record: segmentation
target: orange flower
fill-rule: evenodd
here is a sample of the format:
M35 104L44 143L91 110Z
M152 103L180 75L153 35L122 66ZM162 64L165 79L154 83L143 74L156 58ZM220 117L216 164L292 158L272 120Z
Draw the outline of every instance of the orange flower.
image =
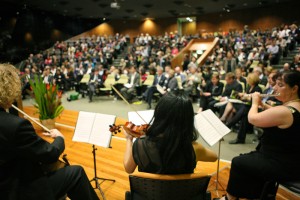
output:
M58 90L57 93L58 98L61 98L62 96L62 90Z
M46 89L49 90L50 88L50 84L46 84Z

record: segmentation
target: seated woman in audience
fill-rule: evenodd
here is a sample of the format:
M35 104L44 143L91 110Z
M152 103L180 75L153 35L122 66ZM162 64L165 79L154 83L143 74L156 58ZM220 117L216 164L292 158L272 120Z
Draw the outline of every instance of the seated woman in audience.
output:
M241 99L244 102L244 103L235 103L228 102L226 106L225 110L221 118L219 119L222 121L230 128L234 125L241 119L243 115L247 115L248 111L250 108L250 106L246 104L243 104L250 101L250 97L247 95L256 92L262 92L261 88L258 86L259 82L259 77L254 73L250 73L247 78L247 82L248 84L247 86L246 93L237 93L237 98Z
M248 115L248 119L251 124L265 129L261 139L255 151L235 157L232 162L229 180L227 188L227 195L225 199L234 200L239 198L258 199L263 189L265 182L273 180L279 181L290 180L300 180L300 175L299 171L300 159L299 160L300 150L299 146L300 136L299 132L300 126L300 72L288 72L278 76L274 89L277 94L281 94L276 98L284 103L280 106L270 107L264 111L259 112L259 107L263 107L262 101L259 93L252 94L252 105Z
M224 85L223 83L219 81L219 75L216 73L212 75L211 80L211 81L206 84L206 82L203 91L201 89L200 94L200 107L198 112L204 111L204 110L208 109L208 103L213 100L215 100L212 98L220 96L222 94Z
M197 142L198 135L194 127L194 112L192 104L189 98L181 91L176 93L171 92L162 97L155 108L154 115L150 128L146 131L146 136L139 138L133 142L133 137L124 131L126 136L126 150L124 158L124 165L126 172L131 173L135 170L138 165L138 171L159 174L176 174L193 173L195 166L196 168L197 161L214 161L218 158L215 153L205 148Z

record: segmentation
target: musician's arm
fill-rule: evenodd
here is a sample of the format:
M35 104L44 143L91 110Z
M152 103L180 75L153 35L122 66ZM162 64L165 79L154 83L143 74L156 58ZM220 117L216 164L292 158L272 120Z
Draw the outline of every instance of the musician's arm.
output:
M54 141L51 144L44 140L36 134L34 129L29 121L27 120L22 119L22 120L17 128L15 137L16 139L16 151L17 151L25 157L29 159L44 163L51 163L56 161L64 150L65 146L63 137L56 137Z
M293 117L291 113L286 106L278 106L270 108L262 112L258 112L258 105L252 103L251 109L250 110L248 114L248 122L256 126L264 128L265 127L274 127L276 126L280 128L285 128L289 127L292 123L293 121Z
M193 146L196 156L196 161L200 161L213 162L217 160L217 154L210 150L202 146L200 143L195 142L194 141Z
M137 164L135 162L133 158L133 151L132 153L133 145L133 137L126 132L124 128L123 130L126 137L126 148L124 158L124 162L123 160L125 171L128 173L133 173L136 168Z

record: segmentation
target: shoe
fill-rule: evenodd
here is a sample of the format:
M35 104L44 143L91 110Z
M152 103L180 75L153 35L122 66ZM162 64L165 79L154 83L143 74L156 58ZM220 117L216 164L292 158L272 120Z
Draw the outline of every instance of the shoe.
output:
M245 141L240 140L237 139L229 141L229 144L245 144Z
M148 105L147 110L148 108L148 110L152 108L151 105Z

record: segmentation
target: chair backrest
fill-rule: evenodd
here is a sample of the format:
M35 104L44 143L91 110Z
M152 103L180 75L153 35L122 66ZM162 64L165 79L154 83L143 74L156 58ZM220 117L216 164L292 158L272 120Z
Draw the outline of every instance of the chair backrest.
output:
M207 188L210 180L210 176L206 174L193 174L171 175L166 175L143 173L136 173L129 176L130 185L131 193L130 195L132 200L149 200L147 199L164 200L172 199L181 200L205 200L207 193Z
M154 81L154 75L148 75L147 78L143 84L144 85L148 86L152 86Z
M80 82L81 83L88 83L90 78L90 75L89 74L85 74L82 78Z
M128 83L128 76L125 74L121 74L120 79L115 83L120 84L124 84Z
M262 84L258 84L259 87L261 88L262 92L266 89L266 86Z
M181 77L179 76L174 77L176 78L178 86L178 89L181 89L179 90L183 89Z
M115 83L115 79L114 75L110 74L109 74L104 82L105 89L106 88L110 88L111 90L111 85L114 85Z

